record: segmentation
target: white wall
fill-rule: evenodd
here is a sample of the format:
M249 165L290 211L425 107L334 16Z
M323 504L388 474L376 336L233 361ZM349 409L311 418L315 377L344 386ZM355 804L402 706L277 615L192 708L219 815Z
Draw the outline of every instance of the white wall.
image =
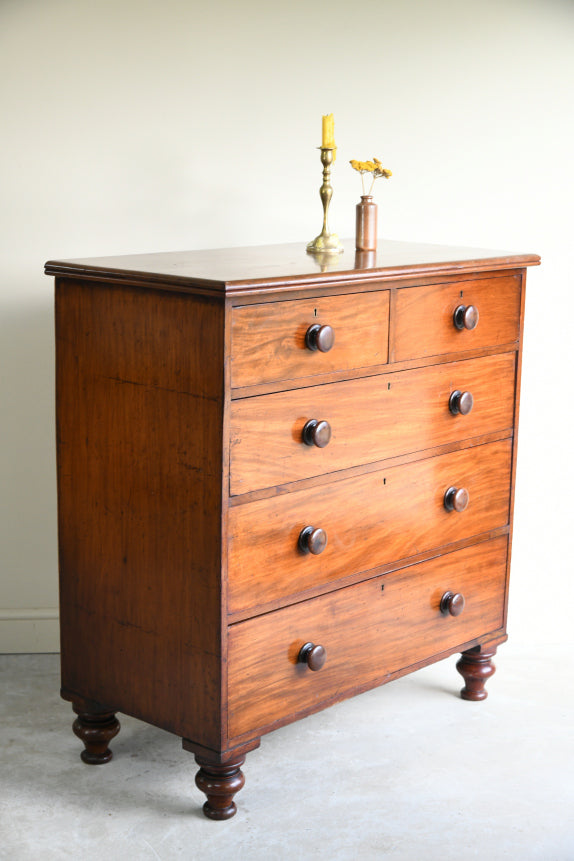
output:
M381 234L389 238L538 252L544 265L529 274L510 630L514 643L567 642L573 596L570 533L572 529L571 378L573 184L574 3L566 0L365 0L361 3L257 0L161 0L0 0L0 318L1 372L0 651L57 650L57 567L54 444L52 282L42 274L45 259L291 241L304 243L318 233L320 222L318 146L322 113L335 112L338 151L330 226L342 236L351 236L360 181L345 162L379 156L395 175L377 188Z

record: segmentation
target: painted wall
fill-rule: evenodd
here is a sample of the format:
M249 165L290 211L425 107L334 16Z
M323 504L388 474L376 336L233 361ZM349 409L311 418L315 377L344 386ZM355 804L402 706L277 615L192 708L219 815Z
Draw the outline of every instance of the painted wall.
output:
M303 246L320 228L318 145L322 113L335 112L338 151L330 225L342 236L351 236L360 182L345 162L378 156L395 174L377 187L381 236L541 253L544 265L529 275L510 629L514 642L566 641L574 595L570 549L572 510L571 406L572 232L574 113L574 4L566 0L365 0L360 3L256 0L196 2L184 0L0 0L0 377L0 651L57 650L57 567L54 442L52 282L42 274L45 259L297 241Z

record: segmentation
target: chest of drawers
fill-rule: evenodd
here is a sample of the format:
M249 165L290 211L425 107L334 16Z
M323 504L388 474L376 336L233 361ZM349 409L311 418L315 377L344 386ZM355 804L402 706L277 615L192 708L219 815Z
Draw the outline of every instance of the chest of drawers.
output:
M45 270L56 277L57 415L62 697L72 702L85 763L100 764L112 758L109 743L119 730L118 711L178 734L199 763L197 785L208 795L203 812L215 820L235 814L234 794L243 786L242 763L266 732L459 651L464 699L483 700L496 646L505 641L525 274L539 257L383 241L377 255L356 254L351 246L336 260L309 258L299 245L49 262Z

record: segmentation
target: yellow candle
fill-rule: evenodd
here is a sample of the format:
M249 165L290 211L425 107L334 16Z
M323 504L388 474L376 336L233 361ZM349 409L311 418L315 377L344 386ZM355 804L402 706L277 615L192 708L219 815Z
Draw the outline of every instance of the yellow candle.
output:
M335 148L334 133L334 121L333 114L332 114L322 116L322 147L327 148Z

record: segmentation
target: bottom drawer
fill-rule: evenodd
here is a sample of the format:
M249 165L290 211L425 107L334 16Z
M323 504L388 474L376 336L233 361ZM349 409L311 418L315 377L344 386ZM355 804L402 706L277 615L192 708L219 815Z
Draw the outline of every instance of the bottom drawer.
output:
M230 739L271 728L273 724L315 711L356 691L381 684L389 675L485 635L499 631L503 625L506 574L507 538L503 537L452 553L233 625L228 632L228 734ZM326 652L326 661L319 671L314 672L297 660L302 646L309 642L322 645ZM464 609L457 617L441 611L441 600L447 592L463 594L465 601Z

